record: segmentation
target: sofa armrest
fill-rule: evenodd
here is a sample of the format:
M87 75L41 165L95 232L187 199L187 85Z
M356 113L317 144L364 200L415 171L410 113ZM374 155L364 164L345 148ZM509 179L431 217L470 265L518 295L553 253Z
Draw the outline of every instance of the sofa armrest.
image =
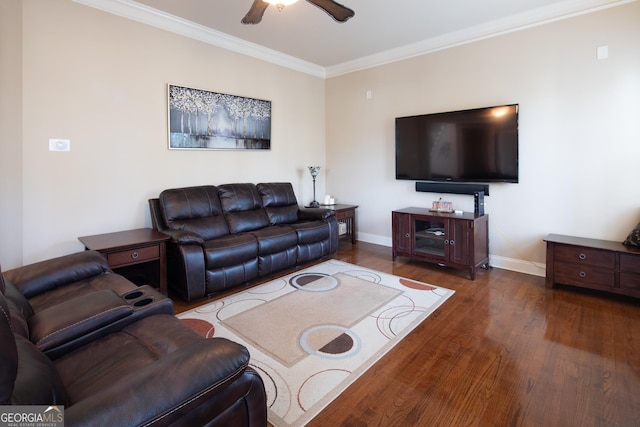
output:
M111 290L101 290L80 297L74 298L43 310L35 314L28 320L30 335L30 339L40 351L46 351L94 331L132 314L134 310L123 298Z
M241 345L222 338L202 339L202 340L181 348L136 371L117 382L108 384L96 390L95 394L88 396L65 409L65 425L70 426L103 425L168 425L179 419L207 401L214 395L224 393L226 388L242 375L249 363L249 351ZM227 406L216 409L221 414Z
M162 232L172 238L172 242L176 244L196 244L200 245L204 244L204 239L198 234L190 231L184 230L171 230L167 229Z
M298 215L299 219L304 220L319 220L326 219L335 215L335 211L331 209L321 208L300 208Z
M4 272L4 275L27 299L47 291L53 289L111 271L105 257L97 251L83 251L31 264Z

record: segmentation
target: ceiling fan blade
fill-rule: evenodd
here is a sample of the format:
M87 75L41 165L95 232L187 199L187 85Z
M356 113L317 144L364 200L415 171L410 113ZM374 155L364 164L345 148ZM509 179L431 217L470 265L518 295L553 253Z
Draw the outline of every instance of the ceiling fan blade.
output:
M346 21L355 15L355 12L351 9L344 6L332 0L307 0L308 2L313 4L323 10L331 16L338 22L344 22Z
M247 13L241 21L242 24L257 24L261 21L265 11L269 4L261 0L254 0L253 4Z

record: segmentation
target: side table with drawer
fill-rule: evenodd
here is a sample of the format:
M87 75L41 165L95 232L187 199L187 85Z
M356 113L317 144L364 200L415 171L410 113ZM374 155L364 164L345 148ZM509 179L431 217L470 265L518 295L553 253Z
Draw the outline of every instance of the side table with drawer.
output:
M556 284L561 284L597 290L640 298L640 248L629 247L619 242L550 234L545 239L547 245L546 268L546 287L551 288Z
M87 250L95 250L106 255L109 266L116 272L126 277L139 285L147 284L153 286L157 286L163 295L167 295L166 254L166 243L171 237L149 228L144 228L97 235L78 237Z
M356 244L356 210L358 207L357 205L339 204L333 205L322 205L323 207L327 207L334 210L336 218L339 222L345 223L346 229L344 235L341 236L349 237L352 244Z

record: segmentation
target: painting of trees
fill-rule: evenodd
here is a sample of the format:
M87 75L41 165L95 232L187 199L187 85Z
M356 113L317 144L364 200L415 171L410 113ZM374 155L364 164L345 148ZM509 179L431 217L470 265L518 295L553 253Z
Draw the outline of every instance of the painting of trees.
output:
M270 149L271 117L271 102L262 100L225 94L173 85L168 85L169 126L169 149Z

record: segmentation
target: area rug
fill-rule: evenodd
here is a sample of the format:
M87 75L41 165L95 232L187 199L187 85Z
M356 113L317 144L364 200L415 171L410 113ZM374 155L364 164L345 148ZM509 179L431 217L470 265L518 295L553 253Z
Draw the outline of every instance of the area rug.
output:
M245 345L251 353L251 366L260 374L266 386L269 422L275 426L303 426L315 416L379 359L453 294L452 290L406 279L335 260L331 260L282 277L181 314L179 318L206 337L225 337Z

